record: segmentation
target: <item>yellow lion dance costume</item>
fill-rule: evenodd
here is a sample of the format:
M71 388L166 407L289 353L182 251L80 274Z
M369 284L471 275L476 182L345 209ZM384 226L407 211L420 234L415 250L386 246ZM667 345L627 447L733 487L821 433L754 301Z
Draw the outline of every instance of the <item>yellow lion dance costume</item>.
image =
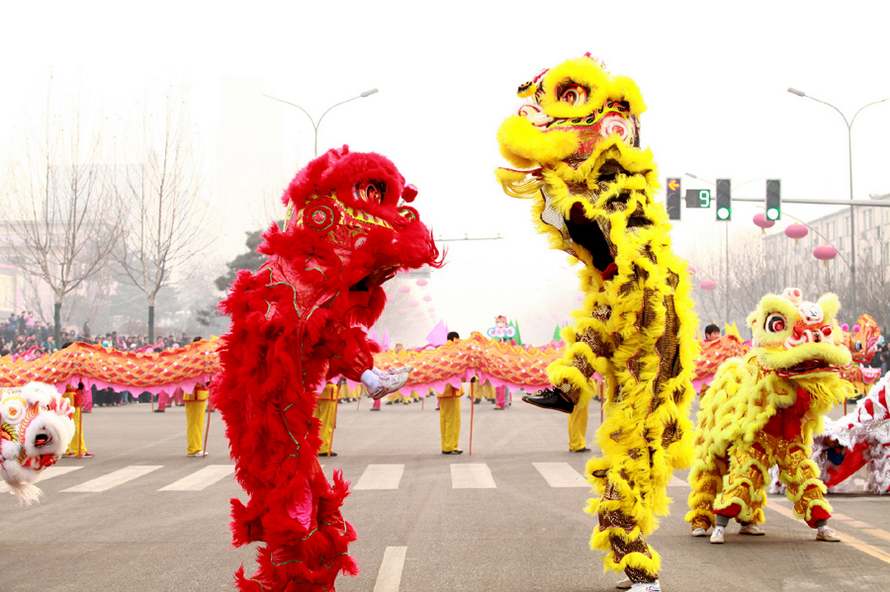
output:
M713 525L712 543L724 543L724 528L731 517L743 525L742 534L764 534L757 525L764 521L764 507L770 467L776 464L796 514L817 530L817 540L834 542L838 540L826 523L832 509L824 498L825 486L820 479L820 471L811 458L813 435L821 432L823 416L835 405L853 394L852 386L838 374L852 360L835 319L840 306L835 294L825 294L816 303L803 300L800 289L786 289L782 295L765 295L747 321L753 333L753 347L745 356L727 360L718 370L699 411L695 459L690 476L689 511L686 516L694 536L704 536Z
M651 151L639 148L639 116L645 109L639 90L629 78L611 75L589 54L544 71L518 89L519 96L530 100L502 124L498 136L502 155L522 170L498 169L497 176L508 195L534 199L533 214L540 230L550 236L552 244L585 265L580 271L581 288L586 297L573 326L562 332L567 345L562 357L547 369L553 388L525 400L534 404L570 412L575 404L593 395L592 375L597 372L605 378L605 421L597 433L603 457L589 460L585 473L601 497L591 500L586 511L599 517L591 547L606 551L605 568L625 572L636 590L659 590L660 556L644 540L657 526L657 515L667 515L669 503L666 490L673 468L687 466L692 456L692 432L687 410L694 392L691 381L697 354L696 325L685 263L671 252L668 221L664 208L653 200L658 181Z

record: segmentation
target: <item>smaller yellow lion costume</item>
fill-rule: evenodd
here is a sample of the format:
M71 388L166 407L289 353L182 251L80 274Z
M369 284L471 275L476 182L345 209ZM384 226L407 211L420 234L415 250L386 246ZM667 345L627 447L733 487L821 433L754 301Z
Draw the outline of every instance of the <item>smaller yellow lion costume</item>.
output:
M820 471L810 458L813 436L821 432L823 415L852 392L851 385L838 374L852 360L835 319L840 306L835 294L825 294L816 302L803 301L800 289L788 289L781 295L765 295L747 321L753 333L753 347L745 356L728 360L720 367L699 410L696 443L696 456L690 476L689 511L686 517L696 535L701 536L715 524L715 515L735 519L744 524L758 524L764 522L765 486L771 466L777 465L796 514L813 527L822 527L830 516L831 508L823 495L826 489L819 477Z

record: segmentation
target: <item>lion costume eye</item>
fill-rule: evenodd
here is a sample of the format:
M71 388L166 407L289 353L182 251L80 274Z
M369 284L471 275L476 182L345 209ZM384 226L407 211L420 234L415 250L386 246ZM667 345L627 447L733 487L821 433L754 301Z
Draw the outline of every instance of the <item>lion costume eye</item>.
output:
M784 331L787 325L786 320L782 315L775 313L768 315L765 323L765 327L769 332L776 333Z
M376 204L381 204L385 190L383 183L372 181L370 182L363 182L358 185L356 192L359 199L366 202Z
M14 425L19 423L23 418L25 411L25 405L23 401L16 399L9 399L11 400L4 401L0 407L0 413L3 421Z
M585 103L588 97L588 89L576 83L567 83L561 86L560 86L557 92L557 99L561 102L576 106Z

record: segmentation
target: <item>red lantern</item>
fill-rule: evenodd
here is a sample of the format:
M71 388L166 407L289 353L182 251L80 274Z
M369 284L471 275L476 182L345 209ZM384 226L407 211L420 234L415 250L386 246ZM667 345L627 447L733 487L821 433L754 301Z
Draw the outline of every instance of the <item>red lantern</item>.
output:
M809 230L807 226L803 224L796 224L792 224L785 228L784 232L786 236L795 240L798 240L807 236L809 232Z
M813 256L826 264L838 255L837 249L832 245L818 245L813 250Z
M771 228L775 225L775 221L767 219L763 213L759 213L754 215L753 219L753 223L760 228L764 233L767 228Z
M717 281L710 279L705 279L700 282L699 287L706 291L710 291L714 290L717 286Z

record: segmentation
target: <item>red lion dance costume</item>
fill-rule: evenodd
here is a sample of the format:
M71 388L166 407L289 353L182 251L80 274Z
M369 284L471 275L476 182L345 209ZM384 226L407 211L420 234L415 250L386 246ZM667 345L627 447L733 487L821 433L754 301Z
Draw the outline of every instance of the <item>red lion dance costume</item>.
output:
M348 545L357 537L352 527L339 512L349 487L338 470L329 484L318 463L319 422L312 416L319 384L337 375L368 383L388 376L372 368L377 345L367 339L366 331L381 315L386 299L381 285L401 270L442 264L431 234L414 209L399 202L412 200L417 194L388 159L374 153L350 153L347 147L321 155L296 175L282 198L293 214L283 230L273 223L258 250L269 258L257 272L241 271L221 309L231 317L231 329L220 346L222 369L213 386L213 402L222 411L238 481L249 495L247 505L232 499L233 544L239 546L262 540L258 553L259 568L253 578L245 578L243 566L236 573L238 590L256 592L333 592L337 573L357 574L357 565L348 553Z

